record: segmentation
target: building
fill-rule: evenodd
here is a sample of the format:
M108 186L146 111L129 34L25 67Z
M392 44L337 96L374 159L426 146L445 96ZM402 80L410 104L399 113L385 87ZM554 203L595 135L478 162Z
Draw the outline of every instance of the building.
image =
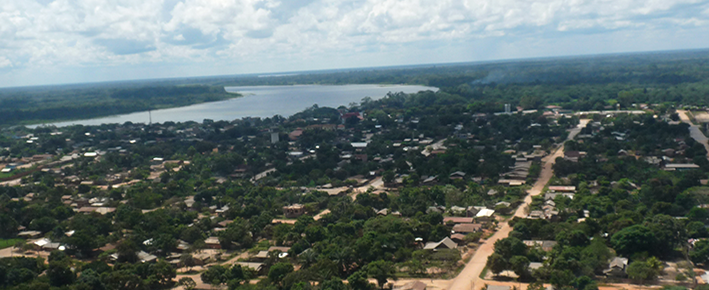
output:
M466 234L471 233L480 232L482 229L482 225L477 223L460 223L462 224L457 224L453 226L452 231L454 233Z
M576 187L574 186L549 186L548 189L552 192L576 192Z
M458 171L451 173L449 176L450 179L461 179L465 178L466 175L467 174L461 171Z
M579 159L586 156L586 152L578 151L567 151L565 152L564 153L564 159L574 162L578 162Z
M609 262L609 267L605 270L603 271L606 276L611 277L625 277L626 275L626 271L628 264L628 258L616 257Z
M493 216L495 212L495 210L484 208L486 209L481 209L475 216L475 220L479 222L489 222L493 220L494 218Z
M42 233L38 231L25 231L18 233L18 235L16 236L27 239L37 238L43 235L42 234Z
M208 237L204 242L206 246L212 249L221 249L221 245L219 241L218 237Z
M697 165L695 164L667 164L664 166L664 170L669 171L686 171L701 168Z
M237 262L236 264L240 265L241 267L245 267L250 268L256 270L259 275L261 275L265 274L264 271L264 265L263 263L255 262Z
M424 247L425 250L431 250L450 249L455 249L457 248L457 244L452 240L447 237L438 242L428 242Z
M471 217L444 217L443 219L443 223L446 224L450 222L454 223L454 224L473 223L474 219Z
M280 141L279 134L278 132L272 132L270 133L271 137L271 144L275 144L279 142Z
M303 129L299 128L298 128L293 131L289 133L289 139L293 140L297 140L303 133Z
M137 253L138 259L143 263L147 263L154 262L157 260L157 256L153 255L143 251L141 251Z
M305 209L303 205L301 204L292 204L294 205L284 206L283 209L284 215L288 218L296 218L304 214L305 213Z
M553 247L557 245L557 242L552 240L524 240L523 243L527 246L531 248L532 247L538 247L545 251L550 251L554 248Z
M457 243L459 245L463 245L465 242L465 235L457 233L453 233L455 234L451 234L450 239Z

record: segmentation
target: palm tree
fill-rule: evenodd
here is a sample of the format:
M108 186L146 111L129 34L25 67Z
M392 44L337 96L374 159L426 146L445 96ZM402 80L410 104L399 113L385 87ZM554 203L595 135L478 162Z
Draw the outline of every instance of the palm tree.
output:
M336 263L338 267L338 271L340 274L347 273L350 265L352 264L352 249L349 247L344 247L339 250L334 252L331 256L332 260Z
M306 249L308 250L303 251L299 256L300 261L303 268L307 268L309 267L317 261L317 253L311 249Z

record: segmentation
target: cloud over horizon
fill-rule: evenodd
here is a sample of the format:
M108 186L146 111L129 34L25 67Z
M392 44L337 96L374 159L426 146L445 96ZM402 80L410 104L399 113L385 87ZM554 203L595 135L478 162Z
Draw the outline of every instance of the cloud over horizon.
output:
M507 58L709 47L709 0L555 0L537 1L515 0L441 0L437 1L405 0L358 1L348 0L7 0L0 7L0 86L93 81L155 77L168 77L385 65L484 60Z

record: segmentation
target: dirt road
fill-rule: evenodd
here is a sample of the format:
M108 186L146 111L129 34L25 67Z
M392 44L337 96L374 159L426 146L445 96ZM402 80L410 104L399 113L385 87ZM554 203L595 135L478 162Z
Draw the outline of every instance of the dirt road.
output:
M700 143L704 146L708 153L707 155L709 159L709 140L701 131L698 126L693 124L684 110L676 110L682 122L686 123L690 125L689 131L692 138L696 141Z
M374 190L384 189L384 183L382 179L382 177L377 177L367 184L363 186L355 188L352 191L349 195L353 200L356 200L357 195L367 192L367 191L370 187L375 189Z
M507 237L512 230L508 223L502 223L498 231L481 245L465 267L453 281L447 289L452 290L471 290L481 286L485 283L479 277L485 267L487 259L494 251L494 243L499 240ZM553 175L552 165L554 164L556 158L563 156L564 148L563 144L557 150L543 159L543 168L537 181L529 192L523 203L516 211L514 216L518 217L522 217L526 216L525 209L531 202L533 196L539 195L550 179ZM577 127L571 130L566 140L572 140L589 121L584 118Z

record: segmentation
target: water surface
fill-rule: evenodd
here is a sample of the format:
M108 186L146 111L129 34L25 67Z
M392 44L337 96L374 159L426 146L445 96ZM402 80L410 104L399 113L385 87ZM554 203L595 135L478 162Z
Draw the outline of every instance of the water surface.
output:
M175 108L156 110L151 112L153 123L161 123L169 121L178 122L194 121L201 122L205 119L229 121L246 117L272 117L276 115L287 117L303 110L315 104L321 107L338 107L342 105L346 106L352 102L359 102L365 97L369 97L375 100L383 97L390 92L396 92L413 93L424 90L438 91L438 88L412 85L300 85L296 86L257 86L225 87L228 92L241 93L243 97L222 101L199 104ZM91 119L51 123L49 123L58 127L78 124L85 125L97 125L111 123L124 123L129 121L135 123L148 123L150 119L148 112L137 112L128 114Z

